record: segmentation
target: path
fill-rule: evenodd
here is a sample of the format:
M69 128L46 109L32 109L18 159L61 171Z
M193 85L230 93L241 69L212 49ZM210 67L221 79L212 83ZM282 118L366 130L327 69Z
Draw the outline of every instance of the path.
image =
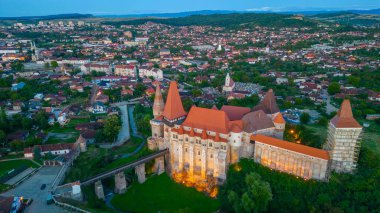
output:
M134 106L132 105L128 108L128 112L130 119L130 124L133 136L136 137L143 139L143 141L133 152L127 153L122 155L121 158L126 158L132 156L136 154L145 146L146 142L145 138L141 135L138 133L134 117L133 113L134 111Z
M326 107L326 113L329 114L332 112L339 110L334 106L331 103L331 97L328 93L327 90L323 90L323 94L326 98L327 96Z
M119 132L116 143L119 144L123 143L128 140L130 139L130 130L129 126L128 109L128 105L122 105L118 106L121 112L122 126Z

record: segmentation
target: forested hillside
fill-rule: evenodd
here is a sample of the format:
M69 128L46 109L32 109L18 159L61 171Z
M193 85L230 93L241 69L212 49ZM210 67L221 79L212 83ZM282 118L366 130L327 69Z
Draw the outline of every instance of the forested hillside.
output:
M161 19L153 18L136 19L132 20L120 21L113 22L107 21L102 24L106 24L118 26L123 25L137 25L142 24L148 22L152 22L178 26L201 25L217 26L230 27L234 27L244 25L254 25L272 27L312 27L316 26L317 22L309 19L296 16L292 15L280 14L258 14L254 13L244 14L239 14L225 14L203 15L196 15L178 18Z

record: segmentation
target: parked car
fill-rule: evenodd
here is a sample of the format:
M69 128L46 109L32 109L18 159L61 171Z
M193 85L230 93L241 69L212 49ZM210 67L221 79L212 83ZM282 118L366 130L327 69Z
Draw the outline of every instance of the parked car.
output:
M42 184L40 188L42 190L44 190L46 188L46 184Z

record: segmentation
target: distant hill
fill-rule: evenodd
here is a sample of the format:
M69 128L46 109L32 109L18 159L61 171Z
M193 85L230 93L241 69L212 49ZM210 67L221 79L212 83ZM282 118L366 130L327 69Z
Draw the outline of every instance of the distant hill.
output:
M259 14L255 13L234 13L230 14L223 14L201 15L193 15L184 17L174 18L145 18L129 20L121 21L106 21L101 23L118 26L123 25L137 25L142 24L148 22L152 22L166 24L176 26L203 25L217 26L230 27L235 27L245 25L276 27L311 27L316 26L316 21L296 16L285 14L263 13Z
M380 14L380 7L379 9L365 10L350 10L348 11L354 13L359 14Z
M345 16L355 16L359 14L357 14L352 12L344 11L345 12L341 11L343 12L336 12L328 13L324 13L312 15L309 17L324 18L329 18Z
M176 18L189 16L194 15L202 15L221 14L241 13L248 13L243 11L222 10L201 10L199 11L191 11L172 13L155 13L139 14L135 14L115 15L99 15L96 17L111 18L146 18L150 17L169 18Z
M321 21L336 23L343 25L368 26L380 26L380 15L378 14L369 14L363 13L363 14L351 12L349 11L345 11L343 12L327 13L319 14L308 16L309 18Z
M75 19L88 18L95 17L91 14L80 14L74 13L72 14L61 14L55 15L37 16L31 16L13 17L0 17L0 20L45 20L64 19Z
M136 14L114 15L97 15L97 17L112 18L146 18L150 17L167 18L174 18L185 17L195 15L201 15L224 14L229 14L238 13L242 14L247 13L267 13L288 14L292 14L313 15L326 14L345 13L368 14L380 14L380 9L373 9L371 10L353 10L341 11L333 10L335 11L329 10L313 11L247 11L225 10L209 10L191 11L172 13L158 13Z

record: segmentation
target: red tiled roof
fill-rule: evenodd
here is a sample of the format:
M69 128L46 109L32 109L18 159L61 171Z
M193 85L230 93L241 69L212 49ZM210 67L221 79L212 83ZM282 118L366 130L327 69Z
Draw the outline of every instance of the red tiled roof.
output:
M331 121L332 124L337 128L361 128L361 125L357 122L353 116L352 111L351 105L349 100L347 99L345 100L344 100L337 114Z
M242 119L242 117L246 114L250 112L250 108L246 107L231 106L227 105L223 105L221 109L219 110L226 112L230 120L238 120Z
M273 114L279 112L279 109L277 105L276 100L274 93L272 89L268 89L270 90L266 93L264 98L261 103L254 107L253 111L259 110L263 110L266 114Z
M274 123L283 124L285 123L285 121L281 113L278 113L274 119L273 121Z
M224 111L217 110L204 108L193 106L190 110L187 117L183 123L184 126L193 127L191 128L205 129L211 131L223 133L225 134L229 132L229 119L227 115Z
M288 150L307 155L322 159L329 160L330 158L328 151L307 146L290 142L267 136L258 134L259 135L252 135L250 140L266 144L280 148Z
M163 114L163 116L169 120L173 120L173 119L181 117L186 115L186 113L183 107L182 103L177 86L177 82L173 81L169 83L171 84L170 85L167 97Z

